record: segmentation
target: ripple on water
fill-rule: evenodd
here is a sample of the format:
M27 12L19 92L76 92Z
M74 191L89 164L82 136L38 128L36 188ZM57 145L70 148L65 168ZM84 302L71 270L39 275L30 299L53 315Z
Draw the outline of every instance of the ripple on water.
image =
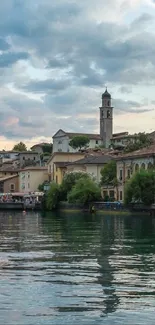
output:
M94 218L82 215L66 216L42 216L33 212L27 214L25 218L19 213L14 214L10 220L8 213L0 213L0 319L0 323L7 325L21 324L25 325L36 324L104 324L108 325L115 324L154 325L155 295L155 228L154 220L150 218L129 218L116 216L98 217Z

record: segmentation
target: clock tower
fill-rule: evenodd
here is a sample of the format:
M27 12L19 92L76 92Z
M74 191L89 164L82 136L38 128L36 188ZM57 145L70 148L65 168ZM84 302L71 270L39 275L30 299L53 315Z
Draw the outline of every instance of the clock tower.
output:
M110 145L113 132L113 108L111 105L111 96L106 89L104 93L102 95L102 107L100 107L100 135L103 142L103 145L106 147L104 148L109 148L109 144Z

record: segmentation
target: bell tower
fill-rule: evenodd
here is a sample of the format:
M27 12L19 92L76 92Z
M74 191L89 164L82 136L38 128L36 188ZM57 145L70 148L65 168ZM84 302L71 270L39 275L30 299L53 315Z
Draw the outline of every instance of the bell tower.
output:
M109 148L109 144L110 145L113 132L113 108L111 105L111 96L109 93L108 94L107 87L105 91L102 95L102 105L100 108L100 135L103 142L103 145L106 147L104 148Z

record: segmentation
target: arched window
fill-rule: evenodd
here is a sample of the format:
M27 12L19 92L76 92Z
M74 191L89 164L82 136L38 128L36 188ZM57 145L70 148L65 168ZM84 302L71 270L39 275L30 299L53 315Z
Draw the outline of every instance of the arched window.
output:
M152 169L153 167L153 165L150 161L148 164L148 169Z
M144 169L145 169L145 163L142 163L141 168Z
M135 167L135 171L136 173L139 169L139 164L136 164Z
M110 106L110 100L107 101L107 106L111 107Z
M107 118L110 118L110 110L108 110L107 113Z
M13 183L11 184L10 185L10 192L14 192L15 190L15 184Z
M101 118L105 117L104 116L104 111L102 109L101 114Z

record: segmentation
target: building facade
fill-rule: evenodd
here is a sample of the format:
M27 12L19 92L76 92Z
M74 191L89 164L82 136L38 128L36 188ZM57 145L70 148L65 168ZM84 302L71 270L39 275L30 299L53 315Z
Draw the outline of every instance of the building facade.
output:
M113 108L111 105L111 97L106 88L106 90L102 95L102 105L100 108L100 133L98 134L93 134L83 133L85 134L78 133L74 133L66 132L60 129L56 133L53 137L53 153L56 152L76 152L77 150L78 149L73 149L69 144L70 140L75 136L79 136L84 135L88 137L90 141L89 142L88 147L90 148L94 148L98 146L102 146L102 145L108 149L111 142L111 141L113 130Z
M60 129L53 137L53 153L56 152L70 152L72 153L77 152L77 149L73 149L69 144L70 140L75 136L82 136L84 135L88 137L89 138L89 142L88 147L90 148L94 148L97 146L98 146L102 145L102 141L99 134L90 134L72 133L66 132Z
M0 178L0 193L11 193L18 192L19 190L19 176L17 175L13 175L11 176L4 176Z
M124 200L124 191L125 185L127 181L133 174L141 169L148 169L152 168L155 164L155 145L152 145L152 146L127 154L121 156L116 159L117 163L117 178L119 183L118 188L119 196L119 200L122 201Z
M44 182L44 181L48 181L48 176L47 167L29 167L22 169L19 173L19 191L23 193L33 192L38 191L38 186Z
M105 148L109 148L110 144L111 144L111 140L113 132L113 108L111 105L111 97L106 88L106 90L102 95L102 105L100 108L100 138L101 136L102 143Z
M110 161L114 159L112 156L108 155L101 155L97 156L89 156L82 159L76 161L67 165L67 170L68 172L75 171L83 171L89 174L98 182L100 182L101 178L101 169L105 167L106 164Z
M54 181L58 184L61 184L66 168L67 163L70 163L75 161L84 157L84 154L79 152L72 153L64 152L56 152L52 154L47 164L48 170L49 181Z
M32 151L27 151L23 152L18 152L19 165L21 168L29 165L39 165L40 163L40 154L38 152Z

